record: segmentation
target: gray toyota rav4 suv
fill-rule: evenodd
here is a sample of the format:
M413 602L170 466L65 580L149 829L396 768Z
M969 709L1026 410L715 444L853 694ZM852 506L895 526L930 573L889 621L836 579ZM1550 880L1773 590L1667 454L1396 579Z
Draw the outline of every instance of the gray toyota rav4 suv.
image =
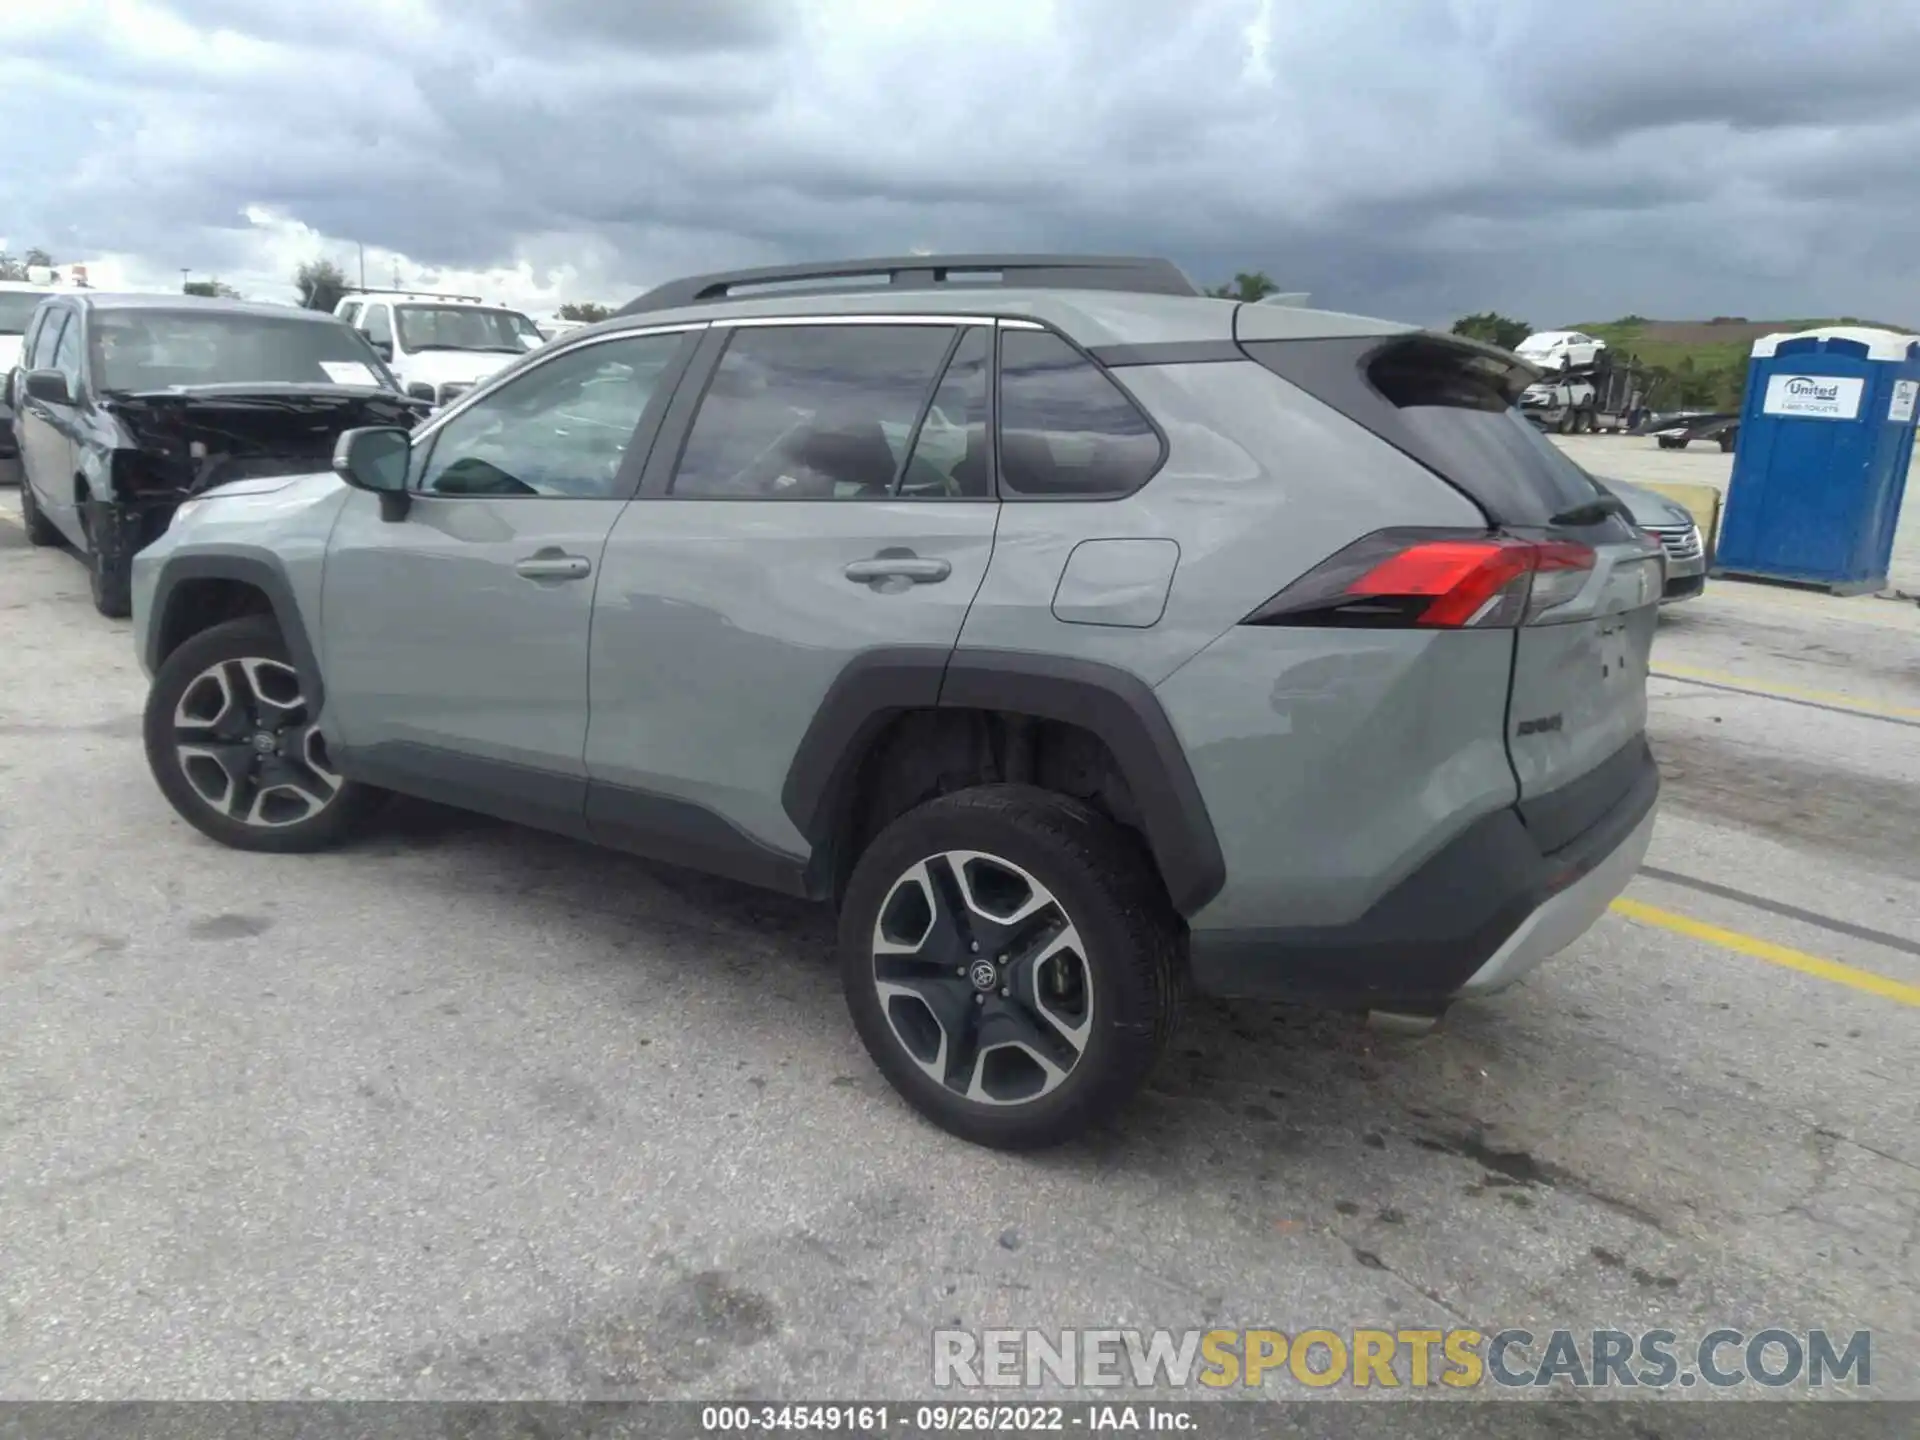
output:
M189 500L134 567L137 645L153 680L144 737L156 782L184 818L217 841L248 850L305 851L341 841L386 792L423 796L837 905L846 999L870 1056L912 1106L966 1139L1008 1148L1059 1142L1116 1111L1149 1075L1187 994L1312 1001L1426 1026L1455 999L1500 989L1584 933L1628 882L1649 842L1659 779L1644 736L1647 659L1665 572L1660 547L1512 407L1534 372L1510 353L1388 322L1204 297L1168 262L1095 257L969 256L873 260L703 277L660 286L606 321L529 354L415 430L359 429L341 437L331 473L235 481Z

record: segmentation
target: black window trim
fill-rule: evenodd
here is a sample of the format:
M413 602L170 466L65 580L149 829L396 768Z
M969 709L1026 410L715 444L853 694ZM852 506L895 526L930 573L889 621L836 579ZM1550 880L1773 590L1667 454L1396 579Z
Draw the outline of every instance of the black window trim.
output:
M887 500L896 500L917 447L926 420L945 381L950 367L966 337L976 326L956 326L923 396L888 488ZM989 341L989 368L992 362L992 347Z
M50 369L63 336L64 326L76 315L77 307L71 304L57 301L47 307L34 340L37 351L39 339L46 333L49 322L58 317L60 324L53 330L51 351L44 365L36 364L33 350L25 351L23 369Z
M91 364L91 332L86 323L88 312L84 307L76 305L69 308L69 327L79 327L76 337L77 355L77 372L72 378L75 399L78 403L90 388ZM67 336L65 328L56 339L53 361L57 362L59 351L65 344ZM58 369L57 363L51 367Z
M652 451L659 438L670 407L696 357L700 345L692 338L707 328L700 324L643 327L590 337L550 355L536 350L537 362L501 372L413 432L407 492L413 501L491 501L520 502L543 500L627 503L636 497ZM603 344L674 334L681 336L631 434L612 488L605 496L501 495L456 495L425 491L422 484L441 430L476 402L568 355Z

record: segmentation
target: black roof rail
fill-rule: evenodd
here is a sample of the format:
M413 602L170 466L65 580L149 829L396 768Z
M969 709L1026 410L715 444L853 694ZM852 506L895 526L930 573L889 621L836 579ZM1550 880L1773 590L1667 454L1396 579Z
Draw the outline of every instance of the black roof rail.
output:
M983 253L855 259L721 272L664 282L614 312L627 315L728 299L753 298L751 292L763 288L770 296L800 293L845 293L858 290L1004 286L1093 289L1195 297L1203 293L1170 260L1146 257ZM869 281L873 284L832 283Z

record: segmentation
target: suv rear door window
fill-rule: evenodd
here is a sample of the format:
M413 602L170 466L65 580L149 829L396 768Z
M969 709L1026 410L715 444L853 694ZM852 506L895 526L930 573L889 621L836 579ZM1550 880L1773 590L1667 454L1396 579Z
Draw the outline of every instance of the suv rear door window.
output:
M1115 498L1136 491L1158 470L1163 456L1162 438L1133 402L1100 368L1056 335L1040 330L1006 329L1001 334L1000 389L1000 462L1003 493L1011 497Z
M681 498L884 499L893 496L913 434L955 341L955 329L939 325L818 325L741 326L734 331L703 397L669 491Z

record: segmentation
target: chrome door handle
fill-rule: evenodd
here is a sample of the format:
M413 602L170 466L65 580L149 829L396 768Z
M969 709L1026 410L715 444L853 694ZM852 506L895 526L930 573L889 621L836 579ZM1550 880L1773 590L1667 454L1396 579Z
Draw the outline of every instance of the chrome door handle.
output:
M952 566L944 559L904 556L885 556L850 562L843 572L846 578L857 583L869 583L891 579L904 579L916 584L933 583L949 578Z
M554 551L543 551L514 563L515 572L525 578L540 580L567 580L584 578L591 573L591 561L584 556L570 555Z

